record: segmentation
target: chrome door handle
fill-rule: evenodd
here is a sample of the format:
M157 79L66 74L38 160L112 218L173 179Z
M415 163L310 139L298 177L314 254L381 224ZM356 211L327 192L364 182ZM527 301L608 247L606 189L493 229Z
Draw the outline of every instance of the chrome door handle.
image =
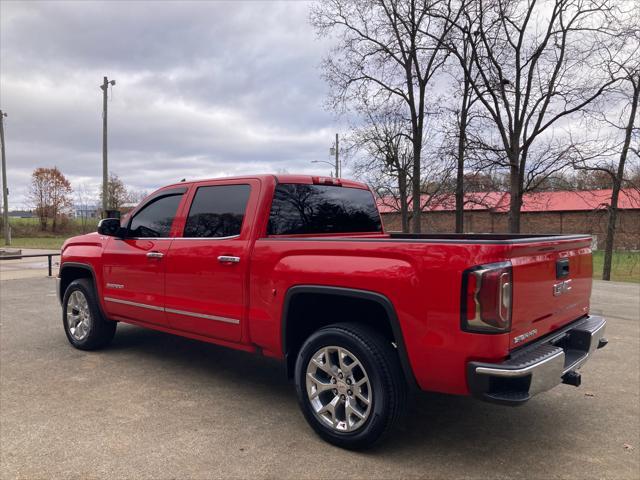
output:
M164 257L164 254L160 252L152 251L153 252L149 252L145 255L149 258L159 258L159 259Z
M239 263L240 261L240 257L234 256L230 256L222 255L217 257L218 261L221 263Z

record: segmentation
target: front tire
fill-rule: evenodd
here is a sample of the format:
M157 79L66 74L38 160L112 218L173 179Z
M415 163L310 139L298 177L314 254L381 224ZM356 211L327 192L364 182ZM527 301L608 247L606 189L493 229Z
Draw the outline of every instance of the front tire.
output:
M361 449L370 447L387 433L404 407L406 395L406 385L397 354L391 343L377 332L359 324L343 323L322 328L310 336L303 345L297 357L295 371L296 390L300 406L307 421L320 437L337 446L349 449Z
M104 317L99 307L92 281L83 278L72 281L66 289L63 300L63 324L68 341L76 348L84 350L93 350L101 348L109 344L115 334L117 323Z

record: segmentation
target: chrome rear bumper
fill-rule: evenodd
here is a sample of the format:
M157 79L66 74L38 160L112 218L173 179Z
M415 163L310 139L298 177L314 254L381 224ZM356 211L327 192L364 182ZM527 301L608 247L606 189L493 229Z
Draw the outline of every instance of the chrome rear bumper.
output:
M590 316L579 320L548 336L517 351L507 360L501 363L469 362L467 370L468 385L472 395L487 401L513 405L522 404L538 393L548 390L561 383L580 386L580 375L577 371L590 357L596 349L604 347L608 342L604 337L606 322L601 316Z

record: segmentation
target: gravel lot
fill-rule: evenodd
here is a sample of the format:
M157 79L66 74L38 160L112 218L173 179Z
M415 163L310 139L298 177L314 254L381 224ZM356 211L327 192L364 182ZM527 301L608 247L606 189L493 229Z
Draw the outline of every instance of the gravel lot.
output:
M432 394L416 394L402 422L387 442L366 453L346 452L322 442L308 428L296 404L293 386L286 381L282 366L276 361L122 324L110 349L88 353L73 349L64 337L53 279L37 278L0 280L0 474L2 478L341 478L640 478L640 285L596 282L593 297L594 311L607 315L609 345L583 367L583 387L560 386L519 408L495 406L470 399Z

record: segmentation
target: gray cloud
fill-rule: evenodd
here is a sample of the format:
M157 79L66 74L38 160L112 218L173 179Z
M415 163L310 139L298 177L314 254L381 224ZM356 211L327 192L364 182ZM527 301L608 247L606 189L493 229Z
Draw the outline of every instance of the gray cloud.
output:
M151 190L183 177L194 178L283 170L327 174L330 167L309 164L314 159L328 160L327 151L336 126L334 117L321 108L327 92L317 67L330 45L317 39L307 20L307 2L118 2L1 2L0 7L0 107L9 114L6 125L8 167L12 206L23 206L31 171L38 166L57 166L77 185L82 183L98 187L101 177L101 92L98 87L104 74L117 80L109 104L109 167L135 189Z

